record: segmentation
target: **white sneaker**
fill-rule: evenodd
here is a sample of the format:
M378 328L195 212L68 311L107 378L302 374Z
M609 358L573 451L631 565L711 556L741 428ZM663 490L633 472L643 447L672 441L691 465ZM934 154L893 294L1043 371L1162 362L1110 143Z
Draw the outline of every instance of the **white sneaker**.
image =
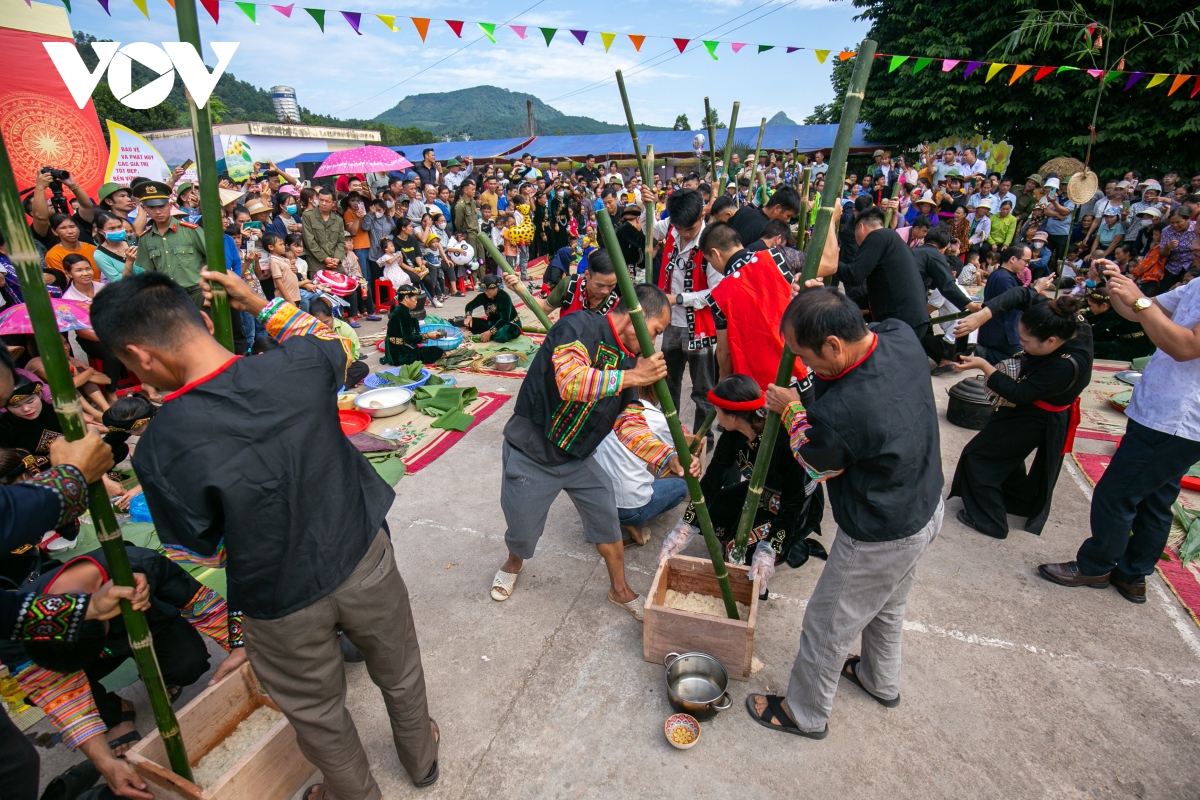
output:
M443 307L443 303L435 298L435 299L432 300L434 307L439 308Z

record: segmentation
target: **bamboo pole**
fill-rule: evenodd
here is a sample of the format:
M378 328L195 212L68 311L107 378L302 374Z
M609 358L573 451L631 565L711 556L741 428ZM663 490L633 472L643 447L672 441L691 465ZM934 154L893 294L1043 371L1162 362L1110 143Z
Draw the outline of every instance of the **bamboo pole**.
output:
M695 433L696 438L690 447L689 450L693 456L698 453L704 440L715 421L716 415L716 409L714 405L709 411L701 425Z
M0 137L0 228L5 232L11 259L15 267L53 398L53 404L65 438L71 442L87 435L77 391L74 386L40 263L25 218L5 143ZM190 780L192 775L178 726L157 660L146 618L142 612L134 611L128 601L121 600L120 605L134 659L150 700L156 722L173 769L177 774ZM123 586L134 586L133 574L113 510L102 480L89 485L89 510L114 583Z
M935 317L930 319L930 324L940 324L946 322L964 318L975 312L965 310L956 313Z
M653 230L655 219L656 204L652 202L644 208L643 230L645 235L644 255L643 262L645 283L654 283L652 264L654 245ZM648 145L646 157L649 164L650 180L645 184L653 196L657 197L653 182L654 158L654 150L653 145Z
M809 199L811 180L811 170L804 170L802 174L801 203L800 217L797 232L797 246L799 250L807 250L808 220L810 214Z
M715 139L715 123L713 119L709 98L705 96L705 121L708 133L711 154L710 159L710 167L712 178L710 185L714 187L718 184L717 161L717 147Z
M826 185L837 188L844 182L848 152L878 44L870 39L864 39L859 47L844 102L830 161L831 165L826 177ZM765 423L730 559L732 563L743 563L750 530L759 504L780 425L780 415L770 411ZM830 230L835 204L840 203L840 191L827 191L823 195L810 245L805 252L805 261L801 278L801 286L817 276L823 248ZM795 356L785 344L775 380L777 386L788 386L794 367Z
M901 184L898 177L896 181L893 185L892 191L889 199L893 201L898 197ZM885 213L885 217L884 228L890 228L894 213L892 209L888 209Z
M190 93L185 91L190 116L198 179L200 186L200 206L205 244L207 270L226 273L223 224L215 158L212 141L211 115L207 104L199 109ZM226 291L215 282L210 285L212 293L209 309L214 328L214 336L225 347L233 353L234 345L231 315ZM192 44L202 59L201 43L196 10L195 0L175 0L175 11L180 41Z
M730 161L734 140L737 118L740 107L740 102L735 101L732 111L723 152L723 164L719 190L716 196L723 196L727 185L729 181L730 166Z
M758 164L760 156L762 140L765 132L767 119L764 115L761 119L754 155L754 160L752 166L751 200L756 199L756 195L760 172ZM762 175L764 189L766 184L765 171Z
M549 317L530 293L524 283L518 279L518 287L517 291L522 300L539 319L547 332L553 324ZM480 236L478 240L491 258L506 274L517 276L502 254L488 236Z
M621 70L616 70L616 77L631 137L638 168L644 182L650 182L650 178L641 152L639 140Z
M735 620L739 619L720 544L716 537L699 482L689 471L692 456L678 417L678 413L664 379L660 379L654 387L671 431L674 446L687 483L697 522L705 540L722 595L728 617ZM612 221L606 210L602 209L597 213L598 225L611 258L623 299L637 334L642 357L651 357L655 352L634 287L620 251Z

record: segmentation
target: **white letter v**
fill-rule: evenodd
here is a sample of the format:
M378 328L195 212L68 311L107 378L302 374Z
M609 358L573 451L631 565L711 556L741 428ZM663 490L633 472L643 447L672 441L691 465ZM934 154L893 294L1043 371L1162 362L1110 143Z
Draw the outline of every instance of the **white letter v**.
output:
M99 81L121 44L117 42L97 42L92 42L92 47L100 62L93 72L89 72L74 43L68 42L44 42L43 45L80 110L86 105Z
M203 108L207 102L219 79L223 75L240 43L227 42L211 42L210 46L218 58L218 63L210 74L193 45L186 42L163 42L162 45L170 57L186 88L199 109Z

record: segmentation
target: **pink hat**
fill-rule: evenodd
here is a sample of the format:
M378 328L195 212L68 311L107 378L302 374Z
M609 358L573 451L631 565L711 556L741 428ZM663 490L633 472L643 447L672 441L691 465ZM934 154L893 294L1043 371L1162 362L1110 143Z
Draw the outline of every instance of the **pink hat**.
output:
M288 194L294 196L299 197L299 192L291 183L286 183L280 187L278 191L282 194Z

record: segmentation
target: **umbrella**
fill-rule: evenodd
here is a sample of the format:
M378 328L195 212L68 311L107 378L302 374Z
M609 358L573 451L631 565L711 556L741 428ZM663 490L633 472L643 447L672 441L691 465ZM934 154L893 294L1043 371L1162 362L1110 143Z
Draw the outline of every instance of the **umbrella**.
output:
M89 309L84 305L71 301L52 299L51 301L59 331L64 332L91 328ZM33 334L33 328L26 305L22 304L4 309L0 314L0 335Z
M380 146L368 145L360 147L336 152L329 155L315 173L314 177L323 177L332 175L383 172L412 168L412 163L391 149Z

